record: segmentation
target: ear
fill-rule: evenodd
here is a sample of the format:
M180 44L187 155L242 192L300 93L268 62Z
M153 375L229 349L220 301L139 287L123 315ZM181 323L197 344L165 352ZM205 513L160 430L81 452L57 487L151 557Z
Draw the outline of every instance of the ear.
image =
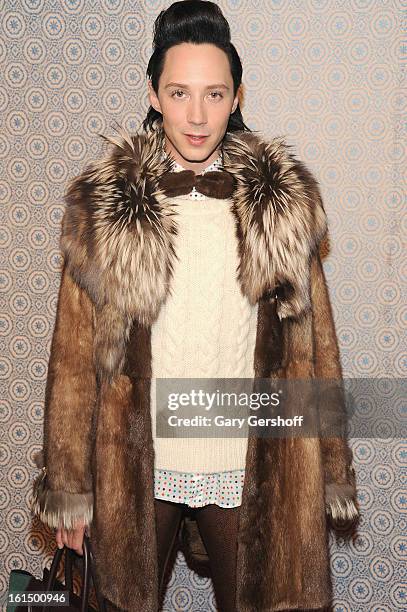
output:
M151 106L157 111L161 113L162 113L160 103L157 95L154 90L152 86L151 79L148 79L147 83L148 87L148 92L150 103Z
M239 101L239 96L240 86L236 93L236 95L234 99L231 111L231 113L232 115L235 111L238 105Z

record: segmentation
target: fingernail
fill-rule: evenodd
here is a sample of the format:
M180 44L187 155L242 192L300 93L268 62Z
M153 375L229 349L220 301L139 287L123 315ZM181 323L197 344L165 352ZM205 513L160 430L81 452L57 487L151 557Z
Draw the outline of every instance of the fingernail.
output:
M62 543L58 543L58 547L59 549L63 548L63 544Z

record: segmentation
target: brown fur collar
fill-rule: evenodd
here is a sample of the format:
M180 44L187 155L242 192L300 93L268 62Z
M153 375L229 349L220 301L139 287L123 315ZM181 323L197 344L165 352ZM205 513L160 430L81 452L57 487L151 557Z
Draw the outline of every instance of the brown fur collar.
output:
M171 156L162 157L163 131L159 128L132 135L120 128L116 137L104 137L113 147L102 159L92 162L69 186L66 196L67 207L63 221L61 244L67 266L77 283L86 290L97 309L100 334L96 339L98 365L111 376L123 366L125 344L134 318L147 327L153 323L169 291L176 258L174 239L177 233L176 208L165 191L165 176L171 169ZM327 228L326 216L316 180L301 161L294 159L282 137L267 142L253 132L227 132L223 141L223 169L233 177L234 187L231 206L236 220L240 259L238 278L242 291L253 305L267 291L279 291L277 313L279 318L299 316L310 309L310 260Z

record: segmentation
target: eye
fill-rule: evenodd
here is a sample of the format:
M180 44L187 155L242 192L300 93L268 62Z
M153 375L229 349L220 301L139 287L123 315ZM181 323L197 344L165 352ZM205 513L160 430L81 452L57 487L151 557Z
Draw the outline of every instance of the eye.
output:
M185 93L181 90L176 90L171 94L171 98L172 97L178 98L180 96L175 95L179 93L181 94Z
M219 98L223 98L223 97L222 93L218 91L213 91L215 92L211 92L211 94L215 94L215 96L217 96ZM217 98L212 98L215 99Z

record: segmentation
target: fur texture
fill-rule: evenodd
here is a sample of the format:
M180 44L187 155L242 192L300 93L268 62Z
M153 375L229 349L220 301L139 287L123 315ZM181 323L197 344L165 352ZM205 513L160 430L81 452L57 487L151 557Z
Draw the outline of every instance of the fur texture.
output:
M233 177L230 173L221 170L213 171L209 171L204 174L200 174L196 175L193 170L184 170L180 172L170 172L161 176L160 185L168 196L175 196L189 193L195 185L199 192L210 197L218 198L222 199L231 197L234 191L234 181Z
M176 213L164 190L171 159L160 157L161 131L131 136L123 131L117 139L108 139L113 148L102 160L94 163L69 185L61 242L65 258L47 380L44 432L44 467L37 481L32 509L51 527L60 519L69 527L81 511L92 520L89 528L99 584L112 609L156 611L158 604L157 565L154 500L154 460L149 401L151 374L151 326L170 290L175 256L173 239L177 232ZM340 386L341 371L332 311L318 247L326 231L326 217L314 178L301 163L293 158L281 138L268 143L252 133L226 134L223 148L225 169L233 178L232 208L235 216L240 258L238 277L243 292L252 303L259 302L255 358L256 378L333 379L340 383L332 395L316 404L308 393L292 398L286 410L328 423L342 422L346 414ZM331 603L332 592L327 541L327 527L352 525L359 512L351 451L344 436L313 438L261 438L249 437L245 480L239 520L236 609L240 612L258 612L321 608ZM191 521L183 521L184 545L196 567L206 557L203 544ZM174 176L170 188L178 188Z
M113 149L105 158L90 165L86 172L72 182L66 195L67 207L62 230L61 245L71 275L87 292L98 309L98 329L103 330L103 338L96 337L96 357L98 366L112 379L123 366L124 350L132 320L136 317L142 324L152 325L169 290L176 256L173 238L177 231L175 207L164 200L166 181L169 194L174 193L174 185L168 185L171 157L161 158L163 134L161 130L151 130L133 137L123 131L120 139L110 138ZM267 143L247 132L226 134L223 143L224 170L234 179L233 207L239 239L240 259L238 278L243 292L253 304L267 291L280 286L280 296L277 312L279 318L299 315L310 308L309 283L309 261L327 228L326 218L316 181L300 162L289 153L288 147L280 138ZM178 180L184 182L182 175Z
M54 491L50 489L46 480L46 468L44 466L39 477L35 480L32 506L33 512L39 516L39 518L53 528L58 528L61 524L68 528L73 528L78 520L83 519L87 525L93 520L93 493L68 493L64 491Z

